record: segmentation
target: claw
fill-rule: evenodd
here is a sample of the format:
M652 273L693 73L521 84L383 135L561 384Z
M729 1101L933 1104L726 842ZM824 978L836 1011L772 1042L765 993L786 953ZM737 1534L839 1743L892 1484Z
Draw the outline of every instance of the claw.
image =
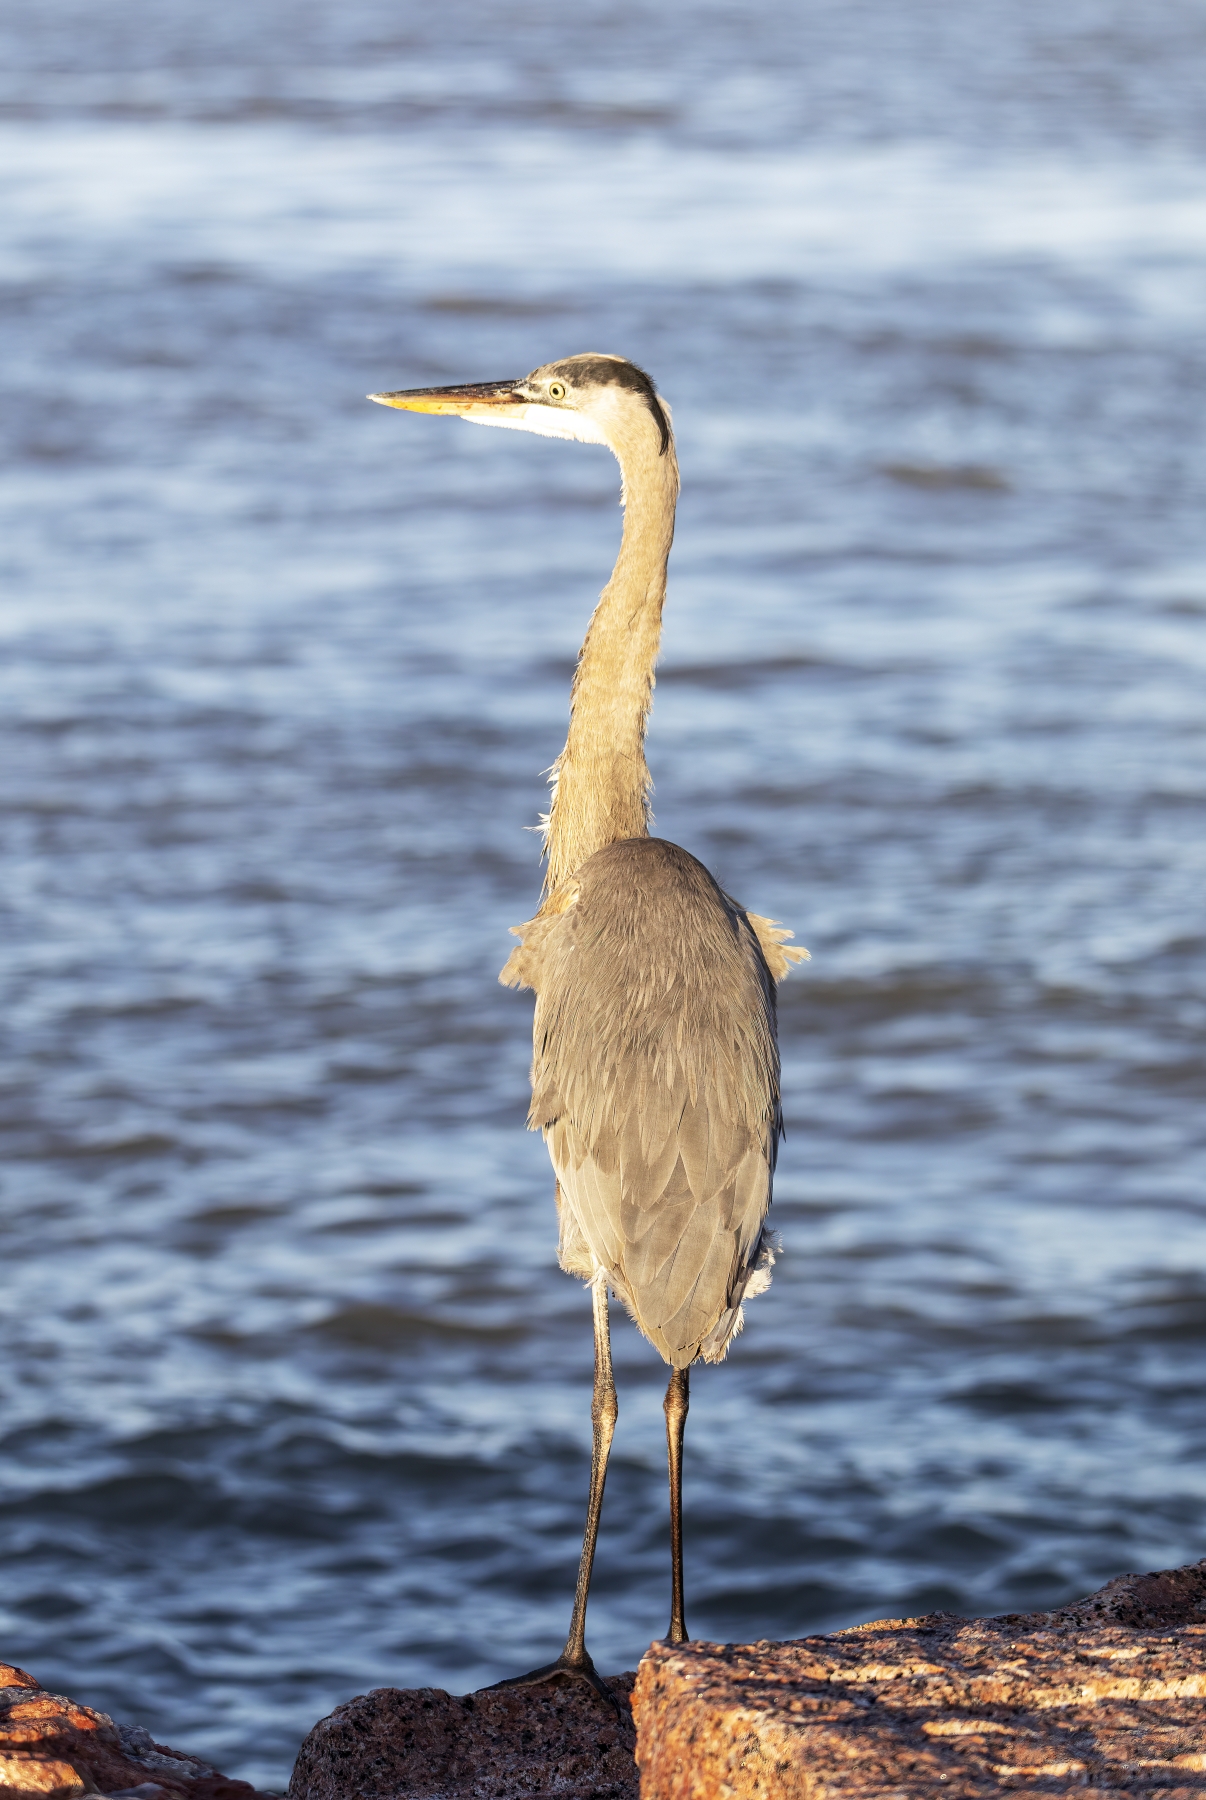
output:
M553 1662L526 1673L499 1681L483 1691L494 1691L526 1687L557 1679L572 1679L582 1681L596 1691L611 1707L620 1723L626 1722L624 1710L618 1698L597 1671L590 1656L584 1650L581 1660L570 1658L565 1652Z

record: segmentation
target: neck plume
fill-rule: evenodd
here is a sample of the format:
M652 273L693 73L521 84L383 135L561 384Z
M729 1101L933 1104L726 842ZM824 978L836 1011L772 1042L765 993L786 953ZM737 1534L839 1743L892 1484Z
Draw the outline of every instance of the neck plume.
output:
M662 454L659 435L644 407L630 432L617 431L610 440L621 465L625 510L622 542L614 570L594 612L581 651L571 694L571 715L566 744L555 765L552 804L545 824L546 894L552 895L594 852L617 840L649 834L651 780L644 753L678 490L678 472L672 439Z

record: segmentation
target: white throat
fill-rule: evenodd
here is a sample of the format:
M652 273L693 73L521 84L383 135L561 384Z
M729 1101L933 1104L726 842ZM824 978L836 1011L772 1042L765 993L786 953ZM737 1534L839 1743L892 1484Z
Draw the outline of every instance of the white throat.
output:
M468 422L497 427L515 429L549 437L607 445L608 440L588 416L573 409L530 403L523 408L508 412L490 406L470 407L459 415Z

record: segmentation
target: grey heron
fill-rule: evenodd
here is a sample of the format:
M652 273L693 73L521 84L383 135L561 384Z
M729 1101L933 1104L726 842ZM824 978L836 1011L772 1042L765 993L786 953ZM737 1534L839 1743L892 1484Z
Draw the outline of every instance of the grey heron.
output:
M682 1449L692 1362L719 1362L742 1323L742 1303L769 1286L773 1252L765 1226L781 1122L774 985L806 951L784 945L793 934L739 906L689 852L650 835L650 776L644 752L679 483L669 410L645 372L618 356L585 353L544 365L520 380L386 392L368 397L392 407L608 446L621 464L624 518L619 558L591 618L573 681L568 738L554 767L551 803L543 824L547 866L542 903L534 918L513 930L520 939L499 979L536 992L529 1128L542 1130L555 1172L561 1267L591 1285L595 1340L592 1468L583 1544L568 1640L559 1659L505 1686L563 1675L582 1678L610 1697L585 1647L586 1610L607 1466L617 1415L607 1308L610 1289L671 1368L665 1400L671 1519L671 1643L687 1642L683 1587L681 1514Z

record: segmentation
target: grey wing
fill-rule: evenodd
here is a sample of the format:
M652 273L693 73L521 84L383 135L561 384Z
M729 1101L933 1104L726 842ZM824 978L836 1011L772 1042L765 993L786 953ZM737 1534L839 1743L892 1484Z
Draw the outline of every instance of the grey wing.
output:
M602 1270L642 1330L673 1366L684 1367L698 1355L718 1360L739 1325L742 1296L767 1284L764 1236L780 1120L772 977L755 928L693 857L659 840L632 840L612 845L582 866L570 904L523 929L524 947L503 974L537 989L531 1125L544 1133L558 1180L562 1266L587 1278Z
M773 1128L760 1134L714 1116L705 1094L694 1101L671 1086L655 1096L646 1092L646 1105L625 1115L614 1132L593 1133L592 1144L570 1115L563 1113L544 1130L561 1191L563 1262L583 1274L583 1248L626 1305L638 1326L673 1367L685 1367L699 1355L718 1361L741 1322L741 1301L760 1262L764 1266L763 1228L771 1193Z

